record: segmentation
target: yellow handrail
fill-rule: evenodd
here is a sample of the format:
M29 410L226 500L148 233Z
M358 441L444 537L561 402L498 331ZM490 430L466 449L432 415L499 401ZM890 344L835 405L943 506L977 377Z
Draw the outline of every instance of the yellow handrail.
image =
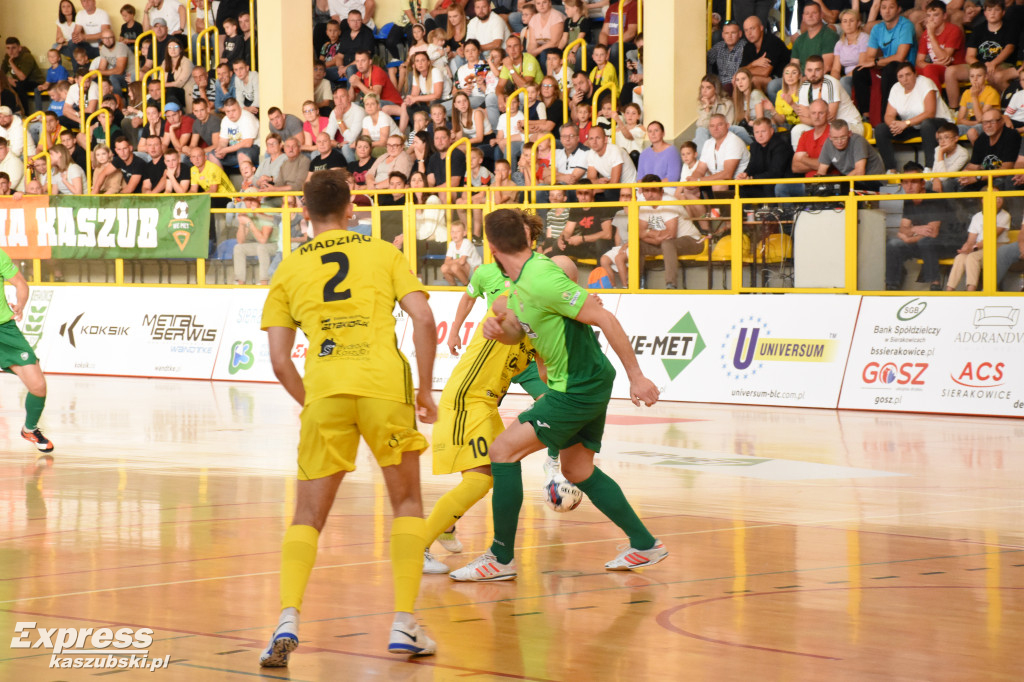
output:
M572 48L577 45L581 46L581 70L586 71L586 52L587 44L585 39L582 35L568 44L563 51L562 82L563 121L570 122L568 111L569 96L568 65L568 55Z
M158 52L155 35L154 31L150 30L142 33L135 39L134 62L135 69L133 74L135 79L139 79L139 75L141 71L140 58L140 48L142 40L148 35L150 38L150 44L152 51L152 59L154 66L158 65Z
M102 73L98 70L93 70L78 79L79 93L79 103L80 105L78 113L80 126L82 125L87 115L86 108L88 85L90 78L95 77L98 91L98 101L102 96Z
M467 232L471 235L472 219L471 192L470 187L472 183L472 177L470 167L472 144L468 137L464 136L451 143L447 150L447 154L445 158L446 174L449 183L451 183L451 163L453 152L457 147L465 145L465 182L464 187L466 187L467 221Z
M202 42L205 38L206 43L205 48L200 49L195 61L195 65L206 68L208 71L220 64L220 47L219 34L216 25L206 28L197 34L196 41L197 48L200 48ZM210 42L210 37L211 33L214 37L213 41L214 61L210 62L208 66L203 65L209 62ZM206 62L203 58L205 54Z
M145 125L145 111L147 104L148 81L150 77L155 74L160 77L161 94L160 111L161 118L164 118L166 105L166 71L160 66L156 66L144 74L142 81L142 101L143 119Z
M618 95L618 91L614 83L606 83L597 89L593 95L592 108L591 125L595 126L597 122L600 98L600 94L606 90L611 92L612 100L612 109L617 111ZM611 129L610 133L611 141L614 141L616 129L616 121L614 117L611 120Z
M506 119L505 123L506 133L505 150L506 152L505 157L511 164L511 115L509 115L507 102L522 93L524 97L524 105L519 109L523 113L524 125L524 143L529 140L529 96L526 87L516 89L510 94L506 100Z
M30 158L28 152L28 144L31 139L29 131L29 125L33 119L39 118L41 124L41 131L40 140L44 150L49 150L49 140L46 129L45 111L38 111L22 119L22 123L24 144L25 146L22 152L24 168L24 179L29 177Z
M184 4L186 11L186 25L185 29L187 41L187 50L190 61L195 62L193 53L192 40L191 4L191 0L185 0Z
M255 0L249 0L250 41L250 68L253 70L257 70L256 49L255 12Z
M708 0L706 11L706 49L710 50L712 46L713 22L713 9L712 0Z
M52 162L49 149L45 149L37 152L31 159L31 162L40 157L44 157L46 161L46 165L47 169L46 173L47 179L47 195L52 194ZM27 173L25 177L25 181L27 185L29 176Z
M642 34L643 30L643 0L637 0L638 26L638 34Z
M537 174L536 172L537 158L539 154L539 149L542 143L549 140L550 160L549 186L555 186L555 174L554 170L555 152L557 142L553 133L547 133L539 138L534 144L531 156L530 178L526 179L528 185L532 185L536 182ZM531 202L536 203L536 189L530 190Z
M92 161L91 157L92 147L92 137L90 127L93 121L102 115L105 117L103 124L106 142L107 147L111 147L110 133L111 117L109 109L101 107L86 118L82 128L82 131L86 139L85 145L86 159L86 188L91 192L92 182Z
M626 0L619 0L618 9L618 79L625 81L624 60L624 50L625 42L623 37L625 29L625 23L623 10ZM637 0L638 26L638 32L642 30L642 0ZM731 6L731 0L729 1Z

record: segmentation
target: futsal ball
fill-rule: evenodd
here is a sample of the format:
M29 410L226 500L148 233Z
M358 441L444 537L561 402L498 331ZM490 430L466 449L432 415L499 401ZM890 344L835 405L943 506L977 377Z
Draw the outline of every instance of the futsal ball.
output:
M594 289L612 289L613 287L609 273L602 267L597 267L589 273L587 288Z
M557 512L568 512L573 510L579 506L583 498L583 493L578 487L567 481L563 480L549 480L544 488L544 498L545 502L549 508Z

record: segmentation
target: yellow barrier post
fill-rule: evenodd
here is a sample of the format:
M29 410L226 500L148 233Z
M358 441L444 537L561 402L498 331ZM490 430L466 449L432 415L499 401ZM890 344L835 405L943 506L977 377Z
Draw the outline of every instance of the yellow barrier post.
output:
M197 34L196 39L196 45L199 53L196 58L195 64L208 70L217 66L220 62L220 44L218 31L216 26L211 26ZM210 40L211 34L213 37L213 48L214 56L212 62L210 58ZM200 47L205 39L205 47Z
M256 44L255 15L255 0L249 0L250 39L250 68L255 71L257 66L256 53L257 55Z
M85 120L82 130L86 139L85 147L86 159L86 185L83 192L85 194L91 193L92 183L92 162L91 158L92 146L91 124L100 116L104 116L103 124L106 143L108 147L111 145L110 138L111 113L106 108L101 108L88 116Z
M640 289L640 266L644 257L640 252L639 243L639 208L634 200L626 204L628 226L627 233L627 241L628 257L627 262L629 270L628 275L627 288L631 293Z
M187 51L189 59L194 65L195 61L192 44L192 29L191 0L186 0L184 3L186 11L186 24L185 29L187 41Z
M852 290L858 289L858 274L857 270L858 258L858 223L859 205L852 193L844 199L845 238L845 266L844 281L847 289ZM780 242L783 252L785 251L785 242Z
M463 137L452 142L448 148L445 160L446 174L450 187L452 178L451 173L451 161L453 152L460 146L465 146L465 187L467 188L465 193L467 208L467 232L471 237L472 218L471 195L471 188L472 177L470 167L470 162L472 149L472 145L468 137ZM450 238L451 209L449 208L446 213L448 220ZM442 203L449 204L454 203L449 195Z
M507 102L514 97L518 97L522 93L525 103L520 108L524 118L524 143L529 140L529 118L528 111L530 103L526 87L524 87L517 89L510 94L506 100L506 121L505 125L506 131L506 140L505 145L506 159L511 164L511 123L512 117L508 113L508 109Z
M613 111L617 111L618 97L618 91L615 85L611 83L606 83L598 88L593 94L592 105L592 116L591 125L596 126L597 122L600 96L602 92L607 91L611 92ZM616 121L614 117L611 120L610 141L614 142L616 130Z
M23 163L24 171L23 177L27 180L29 176L30 160L28 152L28 143L31 139L29 131L29 125L35 119L39 119L41 124L41 131L40 140L44 151L49 149L49 141L46 129L45 111L38 111L24 118L22 122L23 134L23 138L25 145L22 153L24 159Z
M155 34L151 29L142 33L136 38L134 54L134 77L138 79L141 72L140 55L140 49L141 43L145 37L149 36L152 53L152 59L154 66L158 65L158 52L156 43ZM143 97L146 95L143 90Z
M143 76L142 81L142 103L144 126L145 124L145 112L148 88L147 87L149 78L154 75L158 75L160 79L160 90L161 94L160 111L161 119L165 116L164 110L166 106L166 73L162 66L156 66Z
M732 0L726 0L726 18L725 16L726 21L730 21L732 12Z
M585 73L586 69L586 54L587 44L585 38L581 36L567 45L563 50L562 83L563 120L569 123L568 105L569 99L568 58L569 54L573 47L577 46L581 46L581 68Z
M618 9L618 20L619 24L618 29L618 76L620 80L624 82L626 78L624 68L624 54L625 42L623 37L626 25L623 11L625 0L619 0ZM637 0L638 28L638 33L642 31L642 13L643 11L642 0Z
M996 280L996 269L997 263L996 252L998 248L996 236L996 218L997 214L996 197L992 187L992 179L990 175L988 189L982 198L983 222L982 277L982 291L987 294L994 294L999 284Z
M742 206L740 201L735 197L738 192L738 184L734 189L734 196L728 200L730 215L730 222L731 247L730 260L731 284L730 290L734 293L738 293L743 286L743 256L743 243Z
M713 9L712 0L708 0L706 12L706 49L710 50L712 46L713 24Z
M554 165L557 141L553 133L547 133L538 139L534 144L530 167L531 175L526 184L533 185L537 180L537 160L541 143L549 140L549 145L551 161L548 186L553 187L555 184L555 167ZM536 203L536 189L530 190L531 202Z
M98 90L98 99L102 99L102 73L98 70L92 70L83 76L78 80L79 92L79 103L80 105L78 113L80 126L84 132L84 122L87 116L86 107L89 80L95 77Z

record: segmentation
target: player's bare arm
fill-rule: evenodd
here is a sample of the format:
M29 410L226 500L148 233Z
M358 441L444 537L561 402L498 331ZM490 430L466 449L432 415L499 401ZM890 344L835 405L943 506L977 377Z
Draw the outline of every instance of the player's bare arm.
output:
M505 345L513 345L519 343L525 335L516 316L507 309L507 298L501 297L496 299L492 307L495 316L484 320L483 332L484 338L496 340Z
M435 422L437 417L437 408L432 396L433 366L436 353L435 324L432 311L423 292L415 291L408 294L399 301L399 305L410 318L413 325L413 339L416 355L419 384L416 400L418 416L423 423L431 424Z
M285 389L300 406L305 404L305 391L302 378L291 359L291 355L296 333L295 329L284 327L267 327L270 358L275 376Z
M24 308L27 303L29 296L29 287L23 275L19 272L8 280L15 288L16 292L16 303L11 306L14 321L21 321Z
M475 299L464 293L458 305L454 319L452 323L447 343L451 355L457 357L459 354L458 349L462 346L460 338L460 332L465 321L475 304Z
M634 404L639 406L642 401L648 407L657 402L659 395L657 387L641 371L634 352L628 338L616 317L596 300L594 296L589 296L575 319L579 322L599 327L602 331L624 367L630 382L630 397Z

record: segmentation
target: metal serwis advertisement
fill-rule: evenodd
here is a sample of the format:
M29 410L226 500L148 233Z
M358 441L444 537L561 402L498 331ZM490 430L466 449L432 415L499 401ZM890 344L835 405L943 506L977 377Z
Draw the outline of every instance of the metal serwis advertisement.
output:
M1021 305L1018 299L989 297L966 298L908 297L864 298L840 402L841 408L1016 416L1024 416L1024 362L1021 352L1024 347L1024 323L1021 319Z
M855 296L836 296L734 297L666 295L645 297L638 303L618 306L617 313L644 372L660 389L662 399L671 400L836 408L860 298ZM628 398L628 379L612 348L605 349L617 372L613 396Z
M103 287L78 288L69 287L56 292L46 312L43 334L45 341L45 357L42 363L45 371L62 373L209 379L222 338L226 310L233 292L213 290L157 289Z

